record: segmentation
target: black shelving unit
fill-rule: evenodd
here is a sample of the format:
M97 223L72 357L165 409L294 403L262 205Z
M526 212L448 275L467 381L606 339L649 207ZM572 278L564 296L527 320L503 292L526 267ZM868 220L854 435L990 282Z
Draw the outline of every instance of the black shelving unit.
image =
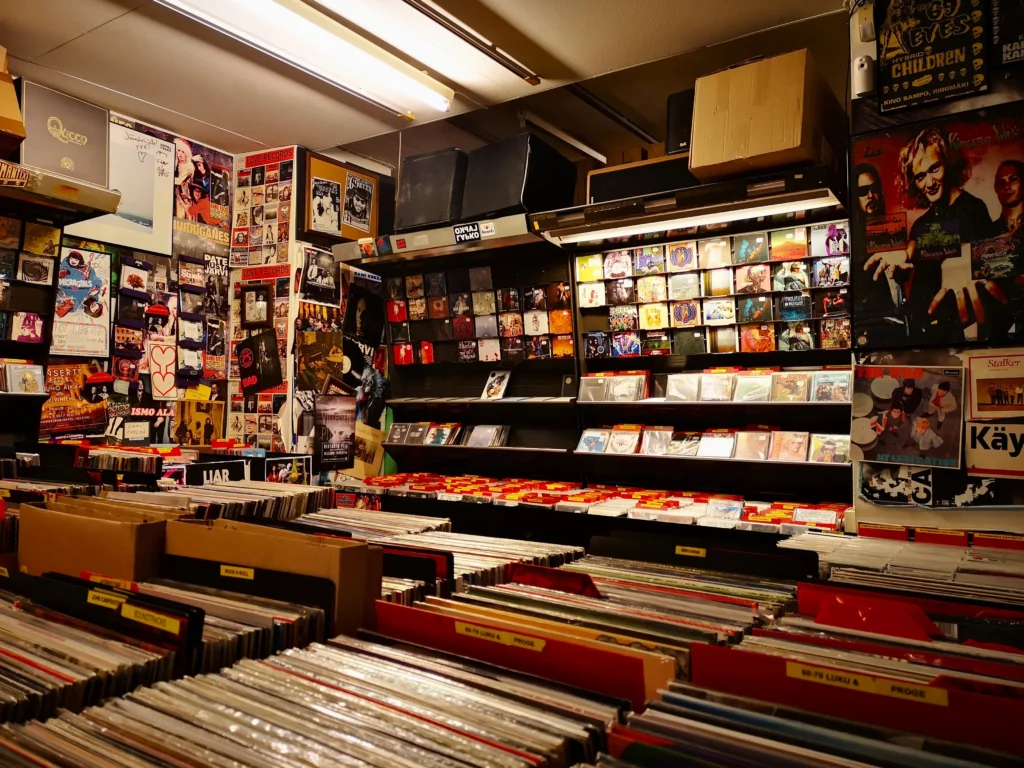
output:
M581 402L579 407L583 428L593 428L625 423L670 426L677 431L704 431L708 429L742 429L752 424L783 427L787 430L829 434L841 434L849 431L851 419L851 403L813 402L800 403L788 402L690 402L658 400L631 402Z
M442 446L397 444L385 443L384 448L396 461L399 471L423 471L444 474L470 474L494 477L525 476L538 479L563 480L576 477L579 471L571 445L553 446L512 445L500 447L473 447L457 445ZM510 434L510 441L515 442L522 440L524 436L514 428Z

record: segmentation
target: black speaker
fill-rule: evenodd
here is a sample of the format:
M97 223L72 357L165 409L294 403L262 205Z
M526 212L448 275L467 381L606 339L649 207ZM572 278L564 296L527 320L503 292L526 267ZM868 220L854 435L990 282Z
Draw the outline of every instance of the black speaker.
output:
M672 191L701 184L689 171L689 153L682 155L666 156L630 164L592 171L588 175L587 204L596 204L656 193Z
M538 212L573 206L577 167L555 149L528 132L472 151L471 150L462 207L462 222L526 212Z
M689 151L690 145L694 104L695 89L683 91L669 95L667 102L667 117L665 151L668 155Z
M394 231L400 232L446 225L456 222L460 219L468 161L468 154L456 147L410 157L403 159Z

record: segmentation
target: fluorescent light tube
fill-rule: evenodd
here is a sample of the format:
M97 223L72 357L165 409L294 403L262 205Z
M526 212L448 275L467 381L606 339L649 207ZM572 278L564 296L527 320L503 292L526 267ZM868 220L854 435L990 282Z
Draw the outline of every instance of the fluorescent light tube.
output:
M605 239L656 233L670 230L724 223L767 216L780 215L839 205L838 199L830 192L823 190L814 198L756 205L745 203L730 206L730 210L713 212L702 214L696 212L675 218L601 229L597 229L560 235L556 231L547 233L550 239L562 244L570 244Z
M162 4L230 36L305 72L403 117L414 118L410 104L419 102L441 112L449 111L454 91L299 0L157 0Z

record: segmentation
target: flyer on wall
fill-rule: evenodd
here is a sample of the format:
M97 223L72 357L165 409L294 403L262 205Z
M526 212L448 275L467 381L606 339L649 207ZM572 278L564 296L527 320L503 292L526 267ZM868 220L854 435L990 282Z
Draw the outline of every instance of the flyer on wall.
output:
M968 418L972 420L983 420L997 418L1024 418L1024 352L1015 349L1005 350L986 350L966 355L969 381L969 407Z
M50 353L58 355L106 357L109 353L110 299L110 254L80 249L62 248L58 278L58 288Z
M350 468L355 464L356 397L342 395L320 396L315 397L315 410L314 417L316 450L320 466L334 469Z
M858 365L855 369L854 394L853 402L856 415L852 423L851 438L854 460L933 467L959 468L962 425L963 368Z

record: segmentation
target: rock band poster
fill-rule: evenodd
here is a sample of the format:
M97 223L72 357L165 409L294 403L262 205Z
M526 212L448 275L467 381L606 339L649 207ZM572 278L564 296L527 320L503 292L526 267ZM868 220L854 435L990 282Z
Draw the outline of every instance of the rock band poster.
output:
M923 124L857 137L851 143L851 164L853 248L851 268L855 299L854 340L859 349L913 346L938 346L1020 340L1023 317L1021 246L1024 215L1024 102L1003 107L961 114Z
M987 49L990 30L989 0L876 0L874 4L874 21L877 32L879 56L877 86L880 110L886 112L967 95L988 89Z

